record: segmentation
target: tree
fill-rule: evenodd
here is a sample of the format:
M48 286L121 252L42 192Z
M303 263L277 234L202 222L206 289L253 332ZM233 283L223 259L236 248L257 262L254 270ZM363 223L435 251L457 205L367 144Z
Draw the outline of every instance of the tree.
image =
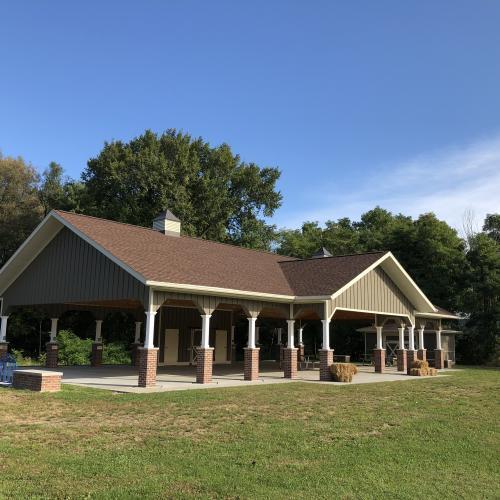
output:
M483 231L484 231L492 238L498 243L500 243L500 214L488 214L485 219L483 227Z
M40 221L43 213L43 209L38 198L37 188L39 177L35 169L21 158L4 157L0 156L0 267L4 264Z
M196 139L172 129L160 135L149 131L127 143L116 141L106 144L98 156L90 160L82 176L86 189L81 209L86 213L115 220L149 227L153 219L162 209L169 208L182 220L182 230L184 234L257 248L268 248L272 240L274 228L266 224L264 217L270 217L281 204L281 196L275 186L280 174L277 168L261 168L255 164L244 162L225 144L214 148L200 138Z

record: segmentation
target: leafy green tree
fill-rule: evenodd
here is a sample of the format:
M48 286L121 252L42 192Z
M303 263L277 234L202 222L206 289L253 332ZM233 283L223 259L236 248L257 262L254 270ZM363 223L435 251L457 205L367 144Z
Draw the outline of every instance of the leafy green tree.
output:
M280 173L277 168L261 168L255 164L243 162L226 144L212 148L207 142L173 130L169 130L161 135L149 131L127 143L116 141L106 144L98 156L90 160L82 176L86 189L82 210L93 215L149 227L154 217L164 208L170 208L182 221L183 234L258 248L269 248L273 235L273 227L266 224L264 217L270 217L281 204L281 194L275 190Z
M43 209L38 198L37 189L39 177L35 169L21 158L4 157L0 156L0 268L28 236L41 219Z
M486 233L498 243L500 243L500 214L487 214L484 224L483 229Z

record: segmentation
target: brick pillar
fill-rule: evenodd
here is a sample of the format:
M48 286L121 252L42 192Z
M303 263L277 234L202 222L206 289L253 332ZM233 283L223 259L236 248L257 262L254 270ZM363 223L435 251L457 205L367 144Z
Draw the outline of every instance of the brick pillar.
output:
M426 359L426 349L419 349L417 352L417 359L425 361Z
M251 381L258 380L259 376L259 354L260 348L250 348L246 347L248 348L244 348L244 379Z
M417 359L417 351L413 350L408 350L407 353L407 374L410 375L410 371L413 366L413 362Z
M103 348L103 344L99 342L94 342L92 345L91 362L91 366L96 367L97 367L101 366L102 362Z
M330 367L333 363L334 350L330 349L319 349L320 357L320 381L330 381L333 379L331 374Z
M444 367L444 350L440 349L436 349L434 352L435 359L435 363L434 365L436 369L443 369Z
M46 343L46 367L49 368L56 368L58 365L58 346L57 342L50 342Z
M385 368L385 364L386 350L384 349L374 349L373 351L374 355L375 371L377 373L383 373Z
M156 384L157 362L159 348L150 348L138 347L139 368L138 385L140 387L154 387Z
M299 344L298 351L298 370L301 370L301 363L303 363L305 359L305 348L304 344Z
M398 349L397 352L397 370L403 372L407 372L407 351L404 349Z
M202 384L207 384L212 382L212 374L213 358L214 348L198 348L197 353L197 361L196 378L196 382Z
M130 346L131 366L136 367L140 366L139 365L139 359L138 350L141 344L137 343L132 343Z
M8 343L6 342L0 342L0 360L4 359L7 356L8 352Z
M285 348L284 351L284 358L283 362L284 374L284 378L295 379L297 376L297 366L298 348Z

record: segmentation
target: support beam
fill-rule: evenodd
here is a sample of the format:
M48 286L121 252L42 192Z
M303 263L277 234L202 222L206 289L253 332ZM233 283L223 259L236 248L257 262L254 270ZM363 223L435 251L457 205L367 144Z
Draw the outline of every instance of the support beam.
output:
M325 319L320 321L322 321L322 349L325 350L329 350L330 348L330 321Z
M319 376L321 381L331 381L332 377L330 369L331 364L333 364L333 351L330 347L330 322L327 318L322 321L322 328L323 336L322 349L318 352L320 352L320 372Z
M140 341L142 325L142 322L136 320L135 324L135 328L134 341L130 346L131 360L131 364L135 367L139 365L138 349L140 345Z
M419 341L417 357L421 360L426 360L426 350L424 344L424 327L422 327L418 329L418 335Z
M301 370L303 365L302 364L305 360L305 347L303 341L303 329L302 325L299 329L298 338L298 352L297 356L298 360L298 370Z
M213 353L214 349L210 347L209 343L210 339L210 322L211 314L205 314L201 316L202 320L202 327L201 344L197 354L197 361L196 382L200 384L212 383L213 361Z
M405 329L403 325L402 327L398 328L399 336L399 344L397 352L397 370L403 372L407 372L407 353L405 348L404 339L404 333Z
M441 330L439 327L436 331L436 339L435 360L435 368L438 369L443 369L444 367L444 351L442 350L441 337Z
M285 378L294 379L297 377L297 350L294 345L294 327L295 321L291 319L287 320L288 330L288 338L287 347L284 351L283 365Z
M7 329L8 316L1 316L0 319L1 322L0 327L0 360L7 356L8 350L8 344L6 339Z
M145 337L144 346L138 348L139 367L138 386L144 388L153 387L156 385L156 381L158 357L158 350L160 349L154 347L154 332L156 311L150 311L145 311L146 319Z
M386 353L383 347L383 334L382 336L383 326L376 326L376 348L374 349L374 353L375 373L383 373L385 368L385 355Z
M56 368L58 365L58 349L57 338L58 322L58 318L51 318L51 324L50 339L46 346L46 368Z
M150 311L146 311L146 326L144 346L145 349L150 349L154 348L154 332L155 320L156 312Z
M91 366L96 367L101 366L102 362L103 347L102 342L102 326L103 320L98 319L100 320L96 320L95 339L92 345L91 362Z
M408 326L409 346L407 353L407 374L409 375L414 361L417 359L417 352L415 351L414 332L414 326Z
M249 324L248 337L248 342L247 346L244 350L244 379L250 381L258 380L259 376L259 353L260 349L256 347L255 340L255 330L257 317L249 317L248 320Z

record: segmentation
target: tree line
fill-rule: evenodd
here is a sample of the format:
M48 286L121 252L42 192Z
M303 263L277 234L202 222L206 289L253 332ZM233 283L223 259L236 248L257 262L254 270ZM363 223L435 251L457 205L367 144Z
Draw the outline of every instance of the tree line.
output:
M107 143L95 158L91 158L78 181L67 177L61 165L54 162L40 175L34 167L20 158L0 157L0 266L4 264L17 248L51 209L61 209L149 227L155 215L165 208L172 210L181 220L183 234L304 258L310 257L318 248L324 247L334 255L390 249L433 303L460 314L464 319L460 324L464 332L457 347L464 361L478 363L498 360L500 351L500 214L488 214L480 231L469 230L464 238L457 231L430 212L414 218L377 207L363 214L358 221L342 218L321 224L306 220L299 229L279 229L268 221L281 205L282 197L276 185L281 173L277 167L263 167L243 161L226 143L213 148L207 141L171 129L160 135L149 131L128 142L114 141Z

